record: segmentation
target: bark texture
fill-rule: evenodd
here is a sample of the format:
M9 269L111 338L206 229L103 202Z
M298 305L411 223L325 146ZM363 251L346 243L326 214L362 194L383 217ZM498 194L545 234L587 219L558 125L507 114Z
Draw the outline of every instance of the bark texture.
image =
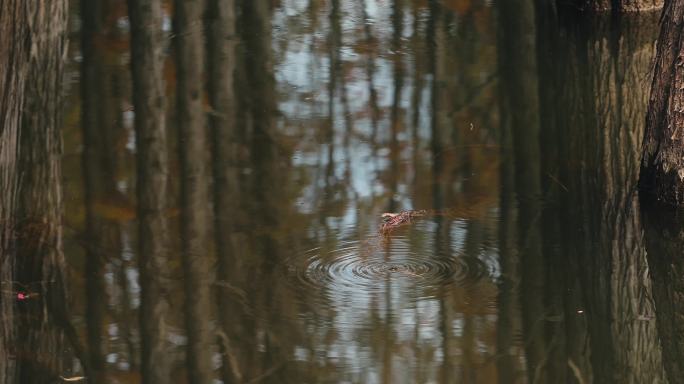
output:
M609 11L614 13L633 12L644 12L656 10L663 8L664 0L584 0L577 0L573 5L582 10L586 10L598 12L605 12ZM558 3L562 5L567 5L567 3Z
M64 264L62 246L60 166L61 154L60 123L62 76L66 46L67 7L66 1L40 1L27 3L19 1L0 1L0 74L0 196L0 279L3 291L14 294L4 294L0 306L2 317L0 336L0 377L7 382L54 383L63 372L68 361L64 354L66 339L72 342L72 351L82 358L75 331L69 322L63 274Z
M70 324L64 281L64 260L62 238L61 156L62 152L60 126L61 122L62 78L66 50L67 4L65 0L54 1L34 3L29 7L29 67L25 90L19 149L19 190L17 211L15 280L40 295L35 304L19 306L19 314L29 318L18 323L18 348L26 352L18 361L19 367L18 378L19 382L44 383L54 382L64 370L68 360L62 356L68 336L74 351L83 358L74 328Z
M684 9L684 1L670 0L666 5L662 15L660 36L658 40L653 79L646 122L640 178L640 187L642 191L668 204L677 205L684 205Z
M166 266L169 261L168 236L168 226L166 217L168 168L167 149L167 135L165 123L165 97L163 77L163 58L164 40L162 30L162 0L128 0L131 27L131 44L133 91L133 102L135 111L136 150L137 156L137 204L139 252L139 274L141 290L140 318L141 348L141 367L143 383L170 383L166 319L169 311L168 274Z
M207 132L203 99L204 39L202 18L204 1L200 0L177 0L175 4L174 24L175 34L175 54L177 74L177 119L179 138L179 155L181 171L181 242L184 277L186 331L188 339L186 355L187 359L189 383L211 383L213 379L212 371L211 348L212 331L210 320L210 286L213 282L212 273L213 260L209 245L210 236L209 173Z
M17 193L16 175L18 134L24 97L24 83L28 68L28 47L25 42L29 33L27 8L21 0L2 0L0 4L0 72L0 192L0 253L0 281L8 282L13 280L13 264L14 258L12 253L13 215ZM0 314L2 318L0 322L0 378L9 378L15 371L15 361L10 358L10 350L15 341L14 328L14 301L3 297L0 301Z
M646 246L653 288L655 306L657 311L656 321L662 346L663 361L669 382L673 384L684 383L684 263L681 256L684 245L684 218L681 211L673 211L670 207L650 201L642 201L642 209L644 218Z
M24 99L24 82L28 68L28 47L21 43L26 40L29 33L28 24L28 13L23 1L17 0L0 0L0 52L4 53L0 57L0 192L0 253L0 281L13 281L13 264L14 258L12 254L13 212L17 195L16 171L17 167L17 148L21 111ZM11 382L16 366L16 361L10 358L10 352L15 340L13 321L14 315L14 301L5 296L0 299L0 312L3 316L0 320L0 381Z
M573 360L584 380L598 382L664 382L659 342L653 320L652 292L643 244L641 221L635 188L639 167L638 154L643 134L643 118L647 104L646 79L644 75L650 68L656 31L657 14L638 15L634 14L617 19L605 16L568 20L559 27L553 27L541 35L552 59L543 67L544 79L542 86L543 124L550 133L543 141L547 153L542 174L548 190L545 205L552 209L544 227L557 226L556 241L562 245L556 253L563 267L558 276L567 280L566 321L568 329L583 330L583 337L568 337L566 349L573 349ZM573 312L572 308L583 310L582 317Z

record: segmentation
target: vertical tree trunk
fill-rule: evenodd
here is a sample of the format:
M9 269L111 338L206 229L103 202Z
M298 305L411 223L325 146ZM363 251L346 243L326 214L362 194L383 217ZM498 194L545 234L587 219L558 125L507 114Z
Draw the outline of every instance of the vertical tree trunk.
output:
M167 134L165 124L165 102L163 76L163 55L164 41L162 33L162 15L161 0L128 0L131 26L131 55L133 87L133 102L135 110L136 147L137 157L137 197L139 256L139 274L141 290L140 318L141 348L141 367L143 383L170 383L169 370L166 320L169 310L167 264L169 260L167 221L165 216L168 170L167 147Z
M13 281L13 267L14 257L12 251L13 213L17 194L17 185L16 181L18 133L24 97L24 83L28 66L28 48L25 43L28 33L28 16L24 2L20 0L0 0L0 72L0 191L0 262L0 281ZM15 362L10 357L10 349L15 344L14 327L14 301L3 298L0 303L0 378L11 378L15 370Z
M594 153L586 161L588 171L584 178L590 180L584 193L591 210L601 215L593 221L595 227L586 232L590 239L587 243L597 247L582 253L586 288L590 300L587 306L592 348L596 353L592 357L596 381L617 380L622 383L662 382L664 374L655 322L642 320L654 313L649 272L644 246L638 202L634 187L638 179L639 167L639 152L643 131L644 117L648 103L647 81L644 77L651 67L653 56L653 43L656 37L657 14L648 15L626 15L619 19L600 18L590 24L593 34L587 44L592 86L587 93L587 98L595 100L595 129L586 136L588 153Z
M71 339L73 350L83 358L74 328L70 324L64 280L64 258L62 244L61 145L61 106L64 61L66 48L67 1L57 0L48 2L36 2L28 6L28 27L29 67L25 89L18 159L19 185L16 214L16 258L14 280L20 284L19 288L38 295L35 304L18 306L18 312L24 319L17 323L18 378L19 382L52 383L64 372L66 360L64 353L67 337Z
M4 289L23 293L30 302L14 302L22 299L16 296L4 294L0 309L2 319L0 333L0 375L6 383L16 381L38 383L54 382L64 371L64 343L67 337L71 339L73 349L80 355L76 334L68 319L63 274L63 261L61 237L61 209L60 168L61 144L58 126L60 122L62 73L66 41L66 1L28 3L7 0L0 2L0 51L4 52L0 60L0 184L2 191L0 202L0 277ZM25 317L16 322L11 321L17 314ZM15 355L11 360L5 351L13 350Z
M188 383L211 383L213 379L211 358L210 289L213 260L208 249L210 233L208 166L208 148L206 123L203 101L204 42L202 17L204 9L202 0L176 0L175 5L174 23L175 37L175 52L177 75L177 116L179 139L179 153L181 172L181 241L184 277L186 331L188 338L188 342L186 354L188 366Z
M682 250L684 246L684 219L680 212L673 211L669 206L642 200L642 209L644 220L644 230L646 250L651 279L653 286L653 295L656 311L656 321L660 340L662 344L662 358L669 383L683 383L684 373L684 261L682 257Z
M112 116L105 111L108 105L102 94L107 87L102 54L96 43L103 40L104 29L102 23L105 6L105 1L100 0L80 1L82 25L81 35L81 51L83 58L81 65L81 116L83 148L82 153L82 169L86 215L84 232L87 240L85 248L86 256L86 299L87 321L86 338L89 351L89 362L95 376L93 381L102 381L105 366L103 342L105 302L101 299L105 295L104 278L105 255L100 251L104 248L102 234L102 223L97 219L94 208L95 200L104 197L100 186L103 174L112 170L102 169L103 155L108 149L104 145L111 146L108 141L105 145L101 129L109 123Z
M609 11L613 13L634 12L644 12L656 10L663 7L664 0L575 0L575 2L570 4L579 9L597 12L604 12ZM568 3L558 1L559 5L568 5Z
M660 36L658 40L655 67L646 122L640 178L640 187L642 192L653 195L656 199L672 205L684 205L684 114L684 64L681 59L684 54L684 30L681 26L684 22L684 0L668 0L662 15Z
M545 308L545 264L542 256L541 227L541 211L540 146L539 89L538 85L535 10L532 0L520 3L500 2L498 11L499 21L498 43L502 101L502 124L508 124L512 133L513 157L515 168L515 190L518 200L517 241L518 257L520 261L520 294L527 367L532 382L552 381L547 359L550 352L552 339L546 334L544 326Z
M242 376L238 356L234 353L235 337L242 334L240 318L237 314L241 308L239 300L231 300L232 296L222 289L223 284L231 284L234 269L238 264L237 244L241 243L235 223L241 223L239 205L239 179L237 169L237 155L239 148L236 126L236 106L234 78L236 63L236 5L234 0L209 0L207 10L207 19L208 79L207 87L211 112L209 117L212 139L213 190L214 212L214 229L217 257L217 278L219 282L218 307L219 311L218 316L224 337L220 344L223 359L221 376L225 383L242 382Z

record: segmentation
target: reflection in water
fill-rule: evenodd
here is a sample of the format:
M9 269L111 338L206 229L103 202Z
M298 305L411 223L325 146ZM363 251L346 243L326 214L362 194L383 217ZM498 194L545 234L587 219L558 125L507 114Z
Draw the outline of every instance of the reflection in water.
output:
M653 287L653 297L657 314L658 332L662 341L662 351L665 370L670 383L681 383L684 371L682 364L682 326L681 319L684 312L684 303L682 303L682 263L681 259L682 235L682 211L673 212L671 207L654 206L645 204L644 209L646 246Z
M144 36L135 15L129 21L123 0L82 1L71 17L81 19L81 49L71 44L73 64L67 70L81 94L70 94L65 109L64 202L59 195L59 147L28 127L20 145L25 156L40 153L48 158L18 160L19 168L41 177L24 179L18 208L2 203L3 218L16 213L29 225L42 216L41 226L17 227L25 235L39 228L42 248L17 238L16 249L43 269L17 263L16 279L3 267L3 281L35 282L35 275L52 274L36 312L2 301L4 336L47 334L20 358L4 356L6 380L17 361L47 368L30 372L65 375L73 364L95 382L164 382L166 375L194 382L252 383L355 382L377 383L478 382L662 382L679 378L675 336L660 347L660 340L677 332L665 319L676 317L676 279L665 268L672 238L648 222L644 245L640 210L634 189L657 14L616 19L559 14L528 1L514 4L467 1L283 0L279 2L210 0L204 19L190 2L160 2L153 32L174 33L145 58L135 40L131 57L128 35ZM408 224L384 233L380 229L382 213L425 209ZM66 287L73 299L73 313L66 312ZM65 228L57 224L63 203ZM61 248L71 269L65 273Z

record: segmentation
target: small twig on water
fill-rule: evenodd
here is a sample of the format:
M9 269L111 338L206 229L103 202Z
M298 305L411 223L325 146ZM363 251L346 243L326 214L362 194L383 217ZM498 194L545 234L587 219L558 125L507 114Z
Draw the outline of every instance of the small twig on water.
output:
M568 366L570 367L574 374L579 384L585 384L583 377L579 368L572 360L573 359L568 359Z
M569 192L569 189L562 183L559 180L549 173L547 173L547 174L551 180L555 182L567 192Z

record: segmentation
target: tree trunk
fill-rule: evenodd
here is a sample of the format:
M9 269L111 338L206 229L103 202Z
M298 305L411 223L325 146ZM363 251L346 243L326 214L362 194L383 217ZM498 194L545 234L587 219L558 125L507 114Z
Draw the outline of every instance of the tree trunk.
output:
M13 280L13 265L14 259L12 251L13 213L17 195L17 149L20 120L24 97L24 83L28 67L28 47L23 43L29 34L27 9L22 0L0 0L0 72L0 121L0 190L4 191L0 195L0 281L8 282ZM15 343L14 326L14 300L7 300L3 298L0 302L0 378L11 378L15 371L16 361L10 358L10 352Z
M684 259L682 259L682 250L684 246L684 219L680 212L673 211L669 206L642 200L642 209L644 220L646 246L656 312L656 321L659 335L662 345L662 358L669 382L675 384L684 382Z
M526 340L525 347L527 370L532 382L560 381L550 380L556 373L549 369L548 355L551 351L552 339L545 333L545 277L547 273L542 251L541 213L540 144L539 90L538 81L535 8L532 1L525 1L518 4L503 2L498 3L499 28L498 37L498 55L501 78L501 112L503 130L512 133L513 152L509 154L514 162L515 190L518 201L517 230L517 255L507 254L519 260L511 259L511 263L519 263L520 276L508 276L520 282L520 290L523 334Z
M213 379L211 355L210 286L213 282L212 271L213 260L207 247L209 243L210 233L208 162L208 150L206 122L203 101L204 40L202 19L204 1L199 0L176 0L175 5L174 23L175 41L175 52L177 75L177 116L179 139L178 145L181 173L181 242L184 277L186 331L188 339L186 354L188 366L188 383L211 383Z
M18 306L18 315L26 318L17 323L17 342L14 347L17 351L18 380L22 382L41 383L52 383L64 372L69 360L63 355L67 338L72 342L72 349L79 357L83 357L75 331L70 322L64 280L64 259L62 242L61 147L61 107L64 60L66 47L67 9L66 1L36 2L28 7L29 47L29 67L25 87L18 162L19 191L16 210L16 260L13 280L18 283L17 289L31 295L36 295L35 304Z
M102 297L106 295L104 279L106 256L103 251L114 245L107 242L104 232L105 223L96 216L95 204L106 199L106 194L111 191L111 185L105 185L104 179L112 176L113 170L108 166L109 160L107 153L112 150L112 144L103 133L107 131L115 118L111 108L108 90L109 81L102 45L96 42L103 42L106 28L102 23L107 11L106 0L80 1L82 22L81 39L81 51L83 58L81 65L81 89L82 159L82 168L85 210L85 223L84 234L86 241L85 249L86 257L86 309L87 313L86 338L89 351L89 362L96 382L103 381L106 362L103 343L105 310L106 302Z
M170 383L166 319L169 311L168 292L168 274L166 266L170 260L169 256L166 212L168 167L167 150L167 134L165 124L165 92L163 78L163 55L164 41L162 31L162 0L128 0L131 29L131 46L133 90L133 103L135 110L136 149L137 157L137 205L139 253L139 276L141 289L140 318L142 383Z
M653 81L646 122L640 178L640 188L642 192L670 205L684 205L684 114L684 66L682 59L684 52L684 0L669 0L666 5L662 15L660 35L658 40Z
M636 12L644 12L656 10L663 8L664 0L574 0L576 1L571 5L581 10L597 12L605 12L609 11L613 13ZM559 2L559 5L567 5L567 2Z
M236 360L239 356L234 353L238 335L244 335L239 314L242 305L239 300L233 300L234 296L221 287L232 285L234 274L239 264L237 248L239 243L245 243L237 231L240 226L235 224L243 221L239 216L243 210L239 210L239 181L237 163L237 154L239 150L239 138L236 131L236 106L234 78L236 65L236 5L234 0L209 0L207 18L208 76L211 80L207 85L211 113L209 119L212 137L213 191L214 211L214 231L217 255L218 305L219 312L218 316L224 337L220 343L223 360L221 377L225 383L242 382L241 364Z
M540 58L542 114L542 124L545 128L543 150L547 153L541 177L546 183L544 228L559 226L550 244L560 244L556 251L545 251L546 258L557 257L553 263L562 266L555 279L565 279L565 321L567 330L566 349L584 380L599 382L662 382L663 374L658 339L655 335L655 323L644 319L653 313L650 284L641 234L641 222L634 188L638 175L638 150L641 144L643 117L646 110L647 96L644 92L644 76L650 65L655 37L654 14L635 15L615 19L607 16L570 18L559 28L554 24L541 32L542 52L548 52Z

